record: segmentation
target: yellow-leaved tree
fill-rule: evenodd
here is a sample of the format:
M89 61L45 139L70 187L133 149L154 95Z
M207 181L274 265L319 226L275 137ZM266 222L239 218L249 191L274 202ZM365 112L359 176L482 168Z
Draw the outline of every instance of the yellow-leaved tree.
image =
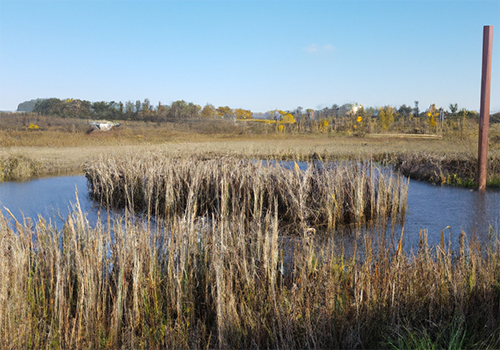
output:
M207 118L213 118L217 116L217 112L215 108L212 104L208 104L208 102L203 108L201 112L202 117Z
M217 115L224 118L228 118L232 116L233 115L233 111L230 107L226 106L221 106L216 109L217 113Z
M238 108L234 110L234 114L235 114L238 120L240 120L251 119L252 117L253 116L251 111L239 108Z
M435 104L432 104L427 112L428 120L428 124L432 127L436 127L437 123L436 122L436 118L439 114L439 112L436 107Z
M390 106L386 106L382 108L379 108L379 113L378 113L381 126L383 130L388 130L391 125L394 121L394 111L392 107Z
M293 115L287 112L280 110L278 110L279 113L281 117L281 120L285 123L293 124L296 123L296 122Z

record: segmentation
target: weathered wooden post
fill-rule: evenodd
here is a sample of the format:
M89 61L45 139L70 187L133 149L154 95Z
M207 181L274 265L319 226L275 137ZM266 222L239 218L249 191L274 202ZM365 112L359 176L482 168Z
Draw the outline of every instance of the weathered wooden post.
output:
M478 177L479 191L484 192L486 187L487 164L488 142L490 103L491 68L492 56L493 26L484 26L483 31L483 44L482 67L481 89L480 106L479 138L478 149Z

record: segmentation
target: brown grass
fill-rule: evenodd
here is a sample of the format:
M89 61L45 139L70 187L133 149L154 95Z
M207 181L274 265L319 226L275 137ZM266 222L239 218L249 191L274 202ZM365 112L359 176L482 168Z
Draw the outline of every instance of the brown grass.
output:
M404 170L403 161L411 165L412 170L404 174L442 184L442 174L447 183L474 185L475 179L469 175L469 166L477 157L477 127L472 124L463 130L445 132L442 139L407 139L388 134L381 138L357 137L346 137L335 134L312 133L308 134L277 134L266 129L256 130L228 121L191 120L180 123L164 123L126 122L111 132L93 132L87 135L88 125L86 121L50 117L16 116L2 114L0 120L0 159L22 156L40 164L35 176L48 176L83 173L84 161L95 159L102 155L124 156L133 151L166 153L173 157L197 155L205 157L220 156L232 156L248 159L270 159L307 160L316 155L326 160L375 160L394 164ZM493 124L490 128L490 158L489 183L494 185L500 181L497 165L500 161L500 124ZM460 171L447 168L448 161L463 164ZM32 122L40 125L41 130L28 130L27 125ZM439 168L431 167L433 162L444 157L446 161L439 163ZM454 181L455 175L461 181Z
M157 218L146 215L143 222L127 210L122 218L91 226L78 207L59 231L40 217L38 221L12 222L0 215L0 342L2 348L246 348L500 348L500 245L498 233L490 232L489 242L479 242L461 232L458 248L453 251L444 232L440 246L430 248L426 243L426 232L422 232L420 245L412 252L403 250L404 233L353 226L353 234L347 237L330 218L361 217L360 202L352 201L358 187L323 181L342 209L337 217L320 190L308 191L308 179L327 175L262 168L257 171L270 171L268 180L259 182L251 164L240 159L367 159L390 160L395 154L408 152L474 154L475 145L470 139L414 140L342 138L314 135L310 137L283 135L203 136L180 132L175 138L155 144L123 140L123 145L100 140L94 145L61 148L45 147L5 147L0 149L0 156L23 155L46 166L41 174L56 174L70 169L81 172L85 161L96 165L101 184L108 178L135 211L146 206ZM174 202L157 201L159 190L166 193L170 185ZM369 176L361 170L359 177L345 178L352 184L368 182ZM268 191L266 202L257 195L259 186ZM397 209L394 190L386 203ZM120 174L132 181L119 182L111 178ZM309 206L314 193L319 193L317 206ZM376 210L384 210L383 201L374 200L375 206ZM219 199L219 206L209 207L209 198ZM150 196L136 196L142 191ZM283 210L285 201L291 209Z
M308 227L333 229L340 225L348 224L385 223L389 217L394 222L400 222L404 219L408 182L401 177L379 171L369 163L341 163L309 162L306 170L301 170L296 163L289 164L292 169L288 169L275 162L269 164L227 157L211 159L197 157L170 158L166 155L155 153L150 155L138 155L118 158L104 157L87 165L86 175L93 197L105 206L124 208L131 212L164 217L194 213L198 215L212 215L255 217L262 218L272 209L271 204L276 203L280 220L301 231Z
M48 176L83 173L84 164L88 160L96 159L103 154L121 158L135 152L146 153L157 152L173 157L188 157L194 155L202 157L231 156L246 159L264 159L307 160L318 156L325 160L373 160L394 165L406 175L436 183L457 183L455 176L464 184L474 185L474 170L477 159L477 143L472 139L456 139L428 140L388 138L382 139L332 137L325 135L242 135L238 136L218 135L213 136L187 133L181 133L176 136L167 137L161 142L153 143L135 138L124 138L99 135L95 137L95 145L73 146L73 140L69 135L64 143L72 146L56 147L21 146L0 148L0 158L24 156L40 164L37 176ZM489 182L493 186L498 180L500 157L500 143L490 143ZM77 137L94 137L81 135Z
M278 203L273 201L264 218L218 215L200 219L192 212L159 220L155 225L140 222L128 216L107 227L99 224L93 229L77 206L60 232L40 218L39 222L16 223L13 230L5 217L0 216L0 342L3 348L201 348L482 348L500 348L500 243L497 236L484 244L479 244L461 233L459 250L452 251L443 231L441 245L431 248L427 246L425 231L415 254L402 251L403 234L394 242L369 231L359 238L352 255L352 246L345 246L338 239L311 234L292 241L283 237L284 231L278 212Z

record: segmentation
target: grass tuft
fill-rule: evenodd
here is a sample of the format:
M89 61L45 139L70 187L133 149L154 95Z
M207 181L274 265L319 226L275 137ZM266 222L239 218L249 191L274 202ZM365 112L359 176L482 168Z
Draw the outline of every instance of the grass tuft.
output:
M42 170L42 164L34 160L22 155L11 155L9 156L0 158L0 182L5 181L23 181L31 179L37 177Z

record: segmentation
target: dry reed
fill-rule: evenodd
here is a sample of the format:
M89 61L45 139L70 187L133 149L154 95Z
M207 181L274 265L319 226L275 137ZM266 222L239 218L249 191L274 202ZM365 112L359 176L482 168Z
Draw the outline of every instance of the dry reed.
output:
M304 171L295 162L290 170L275 161L271 163L256 161L241 160L231 157L207 159L197 157L183 158L168 158L161 155L153 154L118 158L104 157L86 166L86 175L93 197L105 206L125 208L132 212L165 217L193 212L197 215L217 215L248 218L265 216L274 200L277 204L279 220L289 224L298 224L299 231L309 227L324 227L330 229L347 224L386 223L389 218L394 222L400 222L404 219L408 181L400 176L380 171L370 163L327 163L316 161L310 162Z
M480 243L461 232L457 251L453 249L443 230L440 246L428 247L424 231L415 252L403 251L404 232L395 241L376 230L364 229L361 235L360 226L370 222L396 222L404 217L407 182L397 176L371 170L370 165L356 162L340 164L316 163L303 170L259 162L242 161L231 157L210 159L192 157L185 159L146 154L119 158L107 157L88 164L87 175L95 196L104 204L125 208L123 218L90 225L78 204L60 231L41 218L20 223L0 215L0 342L2 348L257 348L499 348L500 343L500 244L498 233L491 232L488 242ZM344 245L338 226L354 222L354 236ZM331 235L317 234L324 226ZM146 212L142 218L133 213Z
M366 233L357 254L347 254L333 239L310 235L297 239L291 259L287 260L277 200L273 199L263 220L217 214L208 219L198 217L193 211L148 225L128 216L107 226L99 223L92 228L78 206L60 231L40 218L38 222L11 223L0 215L0 343L3 348L190 348L416 348L415 339L433 348L499 348L500 341L500 242L496 236L487 244L481 245L461 233L459 251L452 251L443 234L441 245L432 249L426 245L426 234L422 232L421 243L415 254L402 251L403 234L393 249L373 249L378 235Z

